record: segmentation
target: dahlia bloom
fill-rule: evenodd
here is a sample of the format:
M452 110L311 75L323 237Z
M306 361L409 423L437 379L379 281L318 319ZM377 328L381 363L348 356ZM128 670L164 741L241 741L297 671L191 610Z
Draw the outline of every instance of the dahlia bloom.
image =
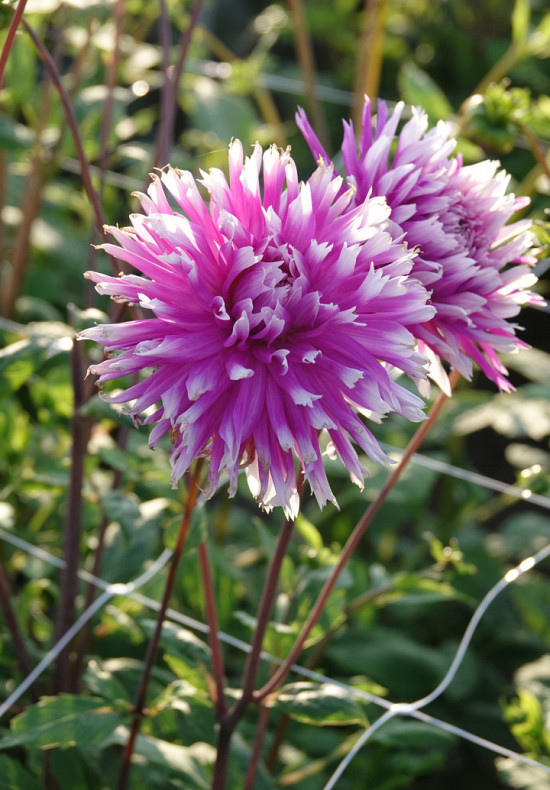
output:
M209 456L208 496L217 489L222 472L228 475L230 496L235 494L239 469L245 467L251 491L265 509L281 504L288 518L297 515L298 503L295 463L296 458L320 505L335 501L322 464L319 434L325 428L330 437L330 449L340 456L354 482L362 486L364 471L352 441L376 462L388 460L359 414L396 412L414 421L423 419L422 401L389 377L386 367L391 365L412 376L424 376L425 358L414 350L414 338L403 325L403 315L418 323L428 321L434 312L419 281L409 277L413 256L384 229L390 211L383 199L373 198L351 207L354 190L346 189L329 164L319 166L307 183L299 183L291 155L272 147L263 154L258 144L245 160L240 142L234 140L229 149L229 182L219 169L200 175L211 200L206 205L191 174L169 167L153 178L147 195L139 195L144 213L131 215L132 228L107 228L119 244L104 244L105 250L141 272L115 277L88 271L99 293L139 305L149 314L147 318L91 328L80 334L103 345L109 358L89 369L103 382L144 371L147 377L107 399L115 403L131 403L132 416L154 426L149 439L151 448L169 431L173 445L171 456L174 486L197 456Z
M431 359L429 375L449 394L448 378L440 360L445 360L467 378L472 376L472 359L501 390L512 389L496 352L510 352L526 345L514 335L518 326L507 321L518 313L522 304L542 302L538 296L525 290L537 280L527 267L535 261L527 253L533 242L528 219L507 224L514 213L527 205L528 200L506 193L509 177L494 160L464 167L460 158L450 158L456 143L450 136L450 125L441 121L429 132L427 115L421 110L412 108L412 116L398 134L397 129L404 107L401 101L390 115L384 102L378 101L378 115L373 119L370 100L365 100L358 150L352 122L345 123L341 152L347 179L357 190L350 209L373 195L385 197L390 207L395 237L400 235L415 254L412 273L431 293L431 301L436 309L435 317L425 323L409 321L408 327L418 340L419 350ZM327 164L331 161L313 131L304 113L301 109L297 115L297 123L316 159Z

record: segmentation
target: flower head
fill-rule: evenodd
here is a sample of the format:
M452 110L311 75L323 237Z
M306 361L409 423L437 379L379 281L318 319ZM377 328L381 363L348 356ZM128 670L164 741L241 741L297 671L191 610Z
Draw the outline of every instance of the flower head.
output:
M106 251L142 272L116 278L93 272L86 273L100 293L141 305L150 317L118 324L96 326L81 333L104 346L110 357L91 368L101 382L154 368L144 379L108 399L116 403L130 403L134 418L154 408L142 421L155 424L149 440L152 447L169 431L173 444L171 459L175 484L198 455L209 455L209 494L217 488L223 471L228 475L230 495L235 493L239 469L245 465L250 489L265 508L282 505L288 517L297 515L296 458L320 505L334 500L322 463L319 435L324 428L355 483L362 485L364 471L352 441L377 462L386 458L359 414L396 412L416 421L423 418L421 401L389 376L385 365L392 365L413 376L422 376L425 359L413 349L414 337L403 327L403 314L421 323L434 314L421 283L408 277L413 256L384 229L390 211L382 198L371 199L351 208L353 190L346 190L330 165L321 165L306 183L299 183L291 155L272 147L264 153L258 145L244 161L241 143L234 141L229 150L229 181L219 169L202 174L201 183L210 195L206 205L191 174L168 168L153 179L146 195L140 195L144 213L131 216L132 228L109 228L119 245L105 244Z
M525 345L515 335L516 326L507 320L519 312L522 303L539 301L535 295L524 290L537 280L525 265L535 262L527 253L532 243L528 220L507 224L515 212L524 207L528 201L506 193L509 177L494 161L464 167L460 158L451 158L456 143L450 136L450 125L441 121L429 131L427 115L421 110L411 108L411 117L398 134L397 129L404 107L400 102L390 116L384 102L378 101L378 115L373 119L370 100L365 98L358 148L352 123L344 123L342 154L347 179L357 187L352 207L373 195L385 197L390 207L395 236L401 235L415 255L412 273L431 293L431 300L436 310L435 316L427 323L409 322L408 327L419 341L419 349L430 358L430 375L448 392L448 378L439 360L445 360L467 377L471 376L472 360L503 390L512 388L496 352L509 352ZM328 164L330 160L314 133L304 113L299 111L297 122L316 159Z

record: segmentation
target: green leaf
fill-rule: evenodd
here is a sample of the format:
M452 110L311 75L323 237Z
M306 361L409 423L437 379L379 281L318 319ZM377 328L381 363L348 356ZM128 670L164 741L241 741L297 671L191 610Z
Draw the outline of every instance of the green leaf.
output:
M456 740L455 736L437 727L418 721L394 718L386 723L372 736L372 740L388 746L403 750L410 749L438 749Z
M15 761L4 755L0 755L0 790L42 790L43 787L42 783L22 767L20 763Z
M420 105L426 112L430 121L435 124L438 120L445 120L453 116L453 110L444 93L428 74L410 62L404 64L399 73L398 80L399 91L403 99L411 105Z
M273 706L300 722L317 726L345 726L353 724L369 725L365 713L361 705L352 697L352 693L339 687L328 684L318 684L306 682L300 682L284 686L278 693Z
M208 692L208 686L204 672L199 669L182 658L175 656L166 654L162 657L172 671L179 679L184 680L198 690L204 692Z
M135 754L140 755L145 759L147 763L158 765L185 778L187 790L209 790L210 784L208 772L204 769L204 765L213 763L215 758L215 751L212 745L204 743L195 743L191 748L178 745L148 735L140 734L136 738ZM128 742L129 728L125 726L119 726L111 735L106 745L117 744L123 746Z
M209 646L192 632L189 630L170 622L165 622L162 629L161 644L173 654L188 660L194 665L210 665L210 650ZM156 621L152 620L147 620L141 625L147 635L152 635L156 625Z
M11 723L11 732L0 739L0 750L22 745L33 745L44 749L58 747L67 747L75 744L100 745L126 717L124 713L105 706L104 700L64 694L57 697L46 697L14 718Z
M304 515L299 514L295 521L295 525L298 531L307 543L314 549L318 551L323 547L323 540L320 532Z
M97 776L90 776L90 769L77 748L68 748L61 750L54 750L51 756L50 761L51 769L56 779L64 790L91 790L98 787L99 781Z
M91 658L84 674L84 683L91 693L102 697L112 704L123 702L129 702L129 696L123 684L119 681L108 667L101 664L97 661Z

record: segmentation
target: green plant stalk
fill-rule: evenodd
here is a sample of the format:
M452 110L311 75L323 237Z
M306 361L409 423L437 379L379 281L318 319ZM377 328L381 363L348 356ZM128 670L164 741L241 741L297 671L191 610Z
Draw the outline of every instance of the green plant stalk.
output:
M547 155L543 149L539 141L530 129L525 124L517 123L518 128L527 141L532 152L543 173L550 179L550 167Z
M330 594L334 588L340 575L372 520L400 477L403 471L431 428L444 405L447 400L447 396L442 392L432 408L428 417L421 425L412 438L400 462L396 467L376 497L357 524L345 545L338 560L320 593L301 632L288 656L269 681L253 695L254 702L260 702L276 690L288 673L292 665L297 659L310 632L319 619ZM460 374L454 370L450 376L451 388L455 386Z
M189 485L187 497L176 544L170 564L161 605L157 616L156 627L148 645L135 703L132 724L128 741L123 751L120 771L116 790L126 790L131 766L131 759L134 752L136 740L140 730L146 702L146 698L151 674L157 653L167 608L175 583L177 571L189 531L192 516L200 489L198 485L203 459L199 459L196 463Z
M524 53L524 49L521 43L512 42L509 47L480 82L472 93L472 95L484 95L487 89L492 83L496 83L505 77L521 58Z
M209 639L212 655L212 668L215 681L216 691L215 707L218 721L226 712L226 703L224 690L225 672L221 644L218 636L219 626L215 595L211 572L211 568L207 544L206 540L201 540L198 549L198 554L205 599L206 618L209 628Z
M383 47L385 35L385 25L389 4L388 0L365 0L363 28L358 48L358 56L355 79L354 94L353 120L355 128L359 130L365 94L373 98L378 95L383 59Z

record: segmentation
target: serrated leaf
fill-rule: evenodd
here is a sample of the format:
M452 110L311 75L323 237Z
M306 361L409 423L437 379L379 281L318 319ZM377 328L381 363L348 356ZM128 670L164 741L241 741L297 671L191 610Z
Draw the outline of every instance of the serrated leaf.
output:
M33 745L42 748L67 747L79 743L85 743L89 746L101 744L126 717L124 713L105 706L104 700L65 694L56 697L46 697L11 720L11 731L0 740L0 750L22 745Z
M353 724L368 725L365 713L362 706L355 700L349 691L330 684L318 684L306 682L299 682L282 687L273 703L274 707L300 722L320 726L345 726Z
M427 73L409 61L402 67L399 73L398 80L399 90L402 97L408 104L421 106L427 113L429 120L433 123L450 118L453 114L453 110L445 94Z
M20 763L15 761L4 755L0 755L0 790L42 790L43 786L39 780L22 767Z

